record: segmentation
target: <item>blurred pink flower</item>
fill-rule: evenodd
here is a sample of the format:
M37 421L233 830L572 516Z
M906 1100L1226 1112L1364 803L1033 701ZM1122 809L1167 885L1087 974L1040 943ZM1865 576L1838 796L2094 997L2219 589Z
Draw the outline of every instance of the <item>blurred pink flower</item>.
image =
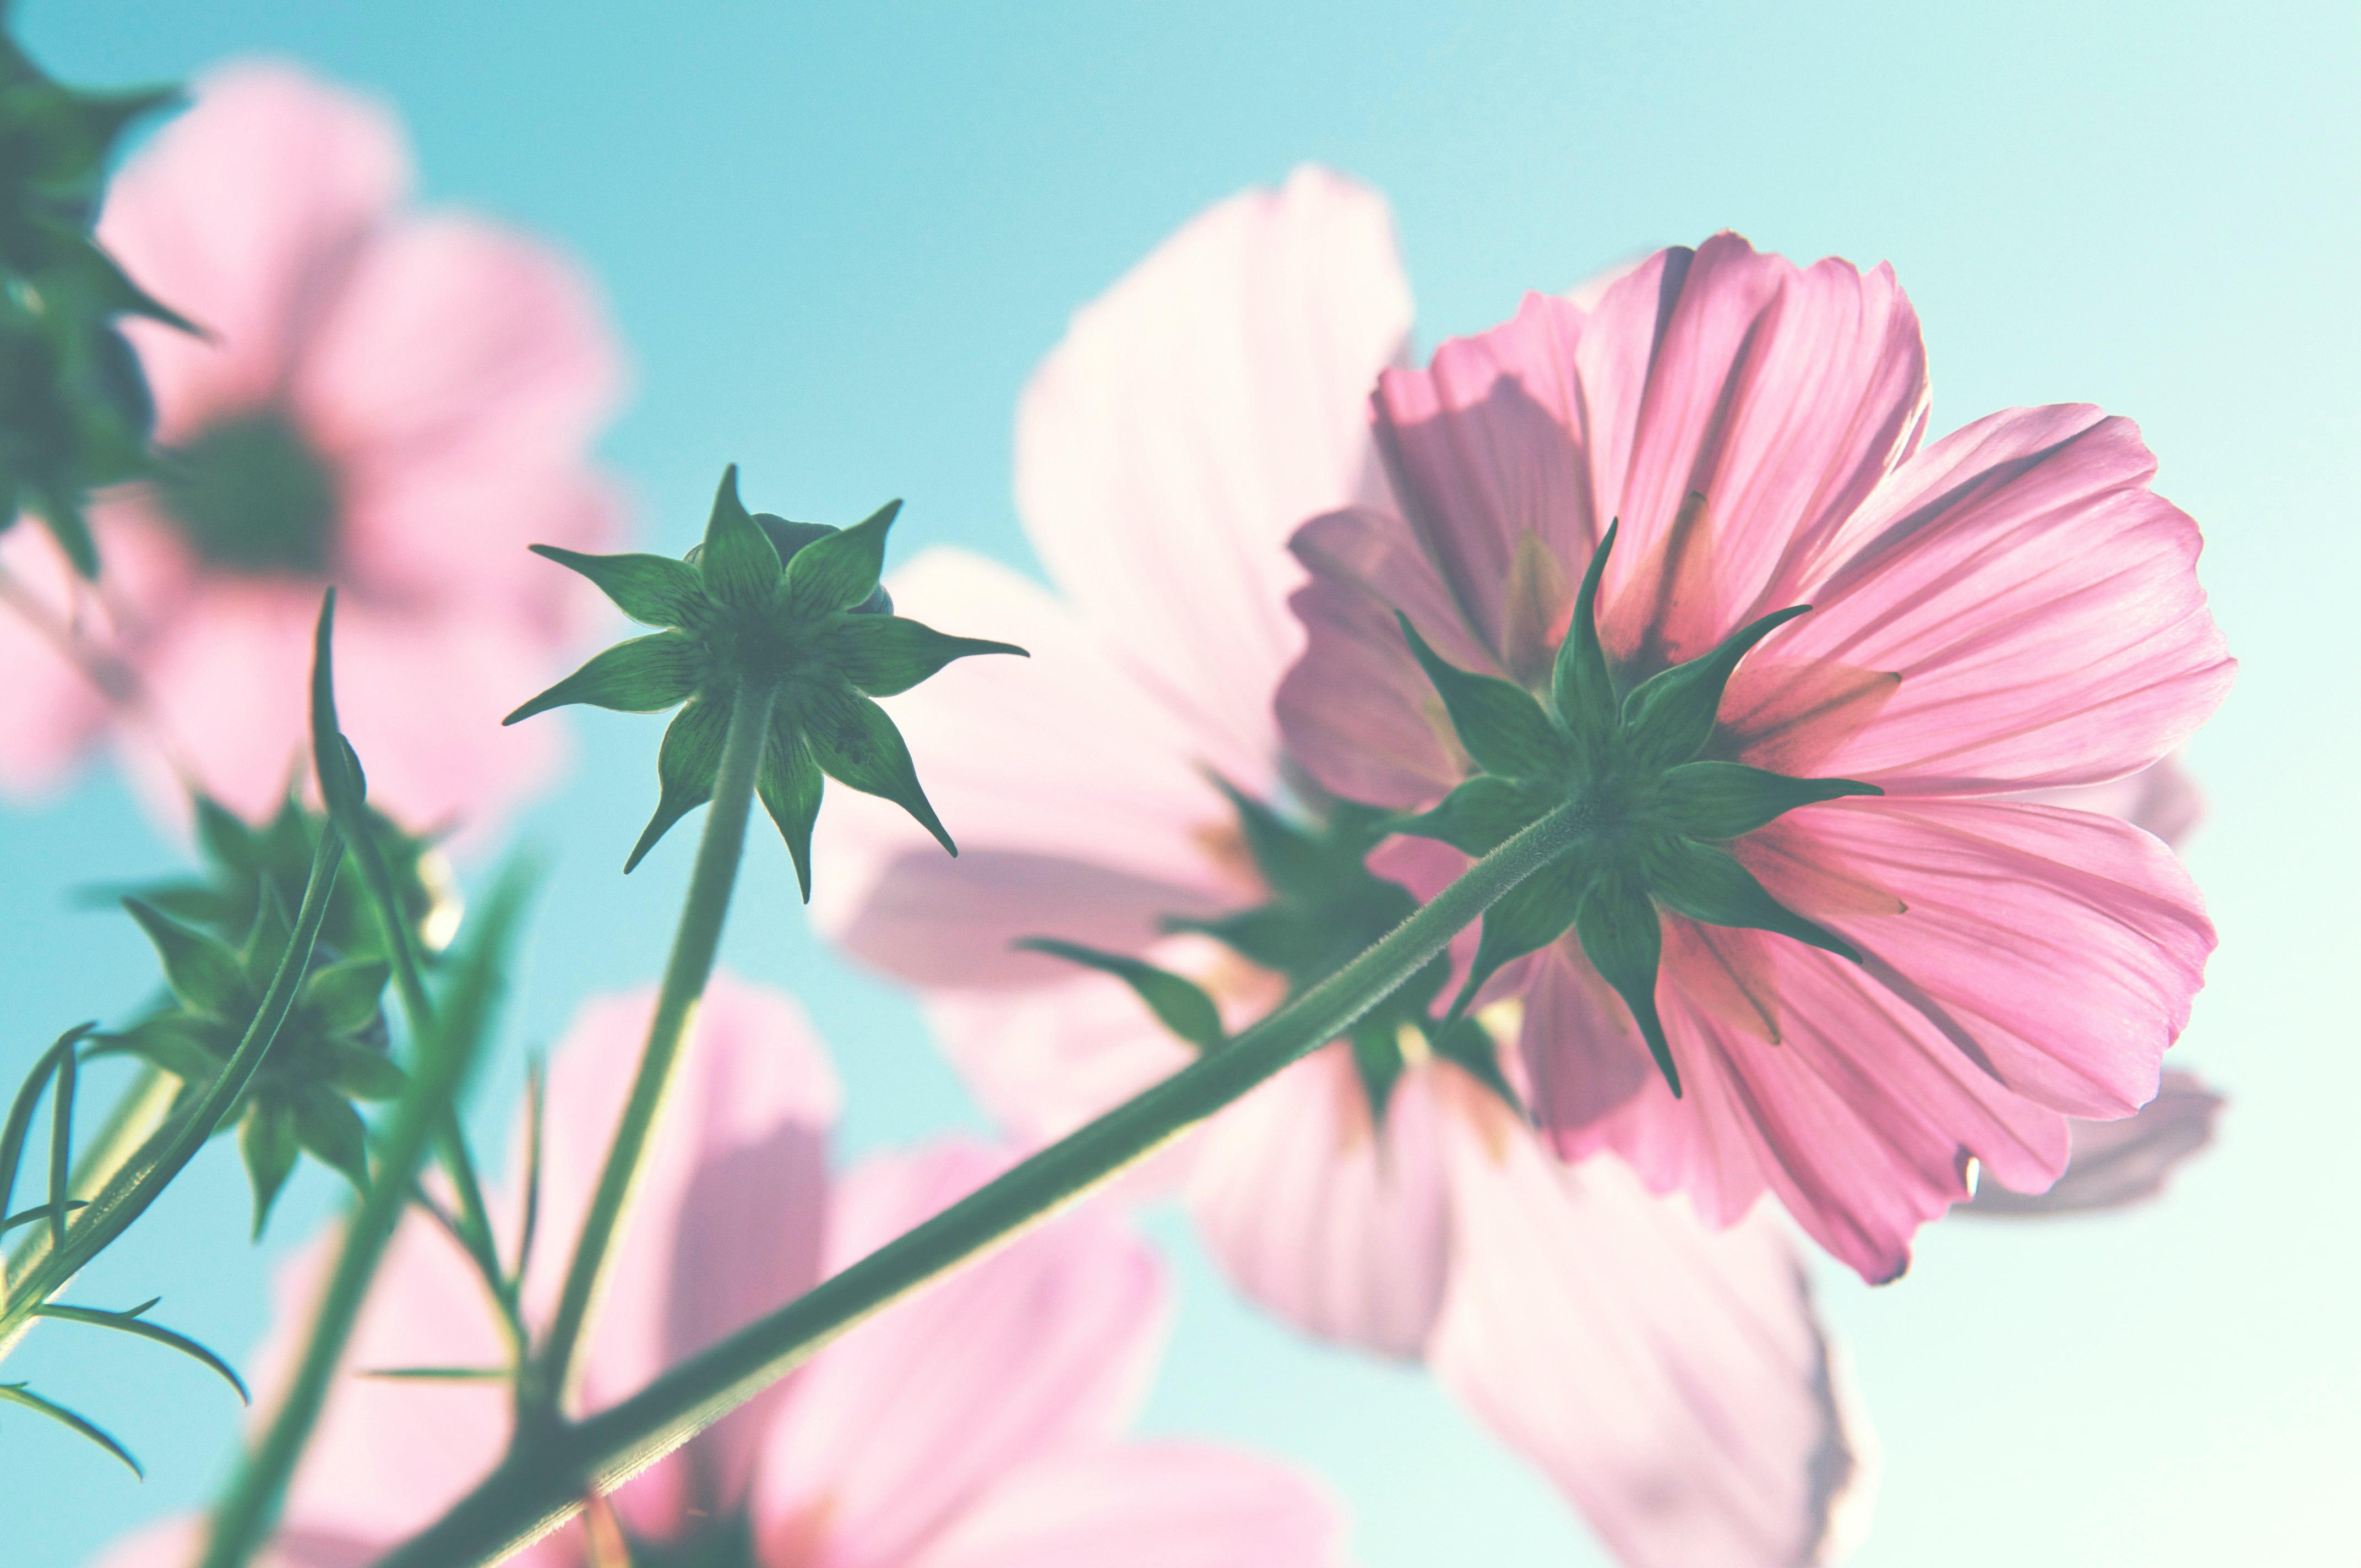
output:
M1823 1245L1872 1280L1900 1274L1915 1228L1965 1197L1970 1159L2013 1190L2041 1192L2067 1164L2069 1118L2123 1118L2156 1094L2160 1057L2185 1023L2214 937L2186 872L2156 839L2110 817L1998 795L2125 778L2163 757L2218 704L2233 671L2196 581L2197 527L2148 488L2155 464L2130 422L2079 405L2002 411L1919 451L1928 400L1918 323L1892 274L1831 260L1803 269L1728 236L1652 257L1585 307L1536 294L1506 326L1442 346L1428 370L1389 370L1372 404L1392 494L1311 521L1294 541L1314 580L1294 599L1310 641L1277 697L1290 751L1327 788L1399 809L1430 806L1462 778L1465 762L1392 618L1398 608L1463 668L1543 682L1580 574L1611 518L1622 527L1598 602L1607 653L1626 683L1704 652L1735 629L1783 605L1816 607L1747 658L1726 690L1711 754L1784 773L1867 780L1886 795L1807 806L1737 841L1732 851L1783 904L1861 948L1864 967L1784 938L1665 916L1657 999L1688 1097L1676 1102L1652 1066L1624 1008L1568 936L1521 965L1522 1049L1539 1117L1564 1155L1620 1150L1654 1190L1686 1190L1715 1225L1739 1221L1768 1188Z
M712 1549L733 1538L748 1568L1005 1568L1137 1563L1158 1568L1323 1568L1341 1562L1335 1510L1313 1486L1276 1466L1201 1443L1120 1438L1150 1378L1161 1339L1166 1285L1153 1255L1098 1208L1068 1215L862 1328L614 1495L613 1516L636 1541ZM598 1409L899 1234L995 1173L1003 1157L964 1144L871 1160L832 1183L824 1148L840 1094L833 1072L797 1006L785 996L719 975L701 1011L589 1339L580 1404ZM431 1520L493 1464L508 1438L505 1385L378 1380L358 1374L401 1366L502 1365L506 1352L479 1282L445 1231L416 1215L404 1222L351 1343L347 1365L291 1487L273 1560L279 1568L347 1568ZM547 1314L653 1004L645 992L589 1003L552 1059L541 1223L526 1273L528 1316ZM288 1359L329 1253L324 1238L282 1272L271 1360ZM106 1568L183 1566L197 1526L180 1520L128 1541L103 1560ZM586 1568L588 1537L577 1521L516 1559L544 1568Z
M6 610L0 618L0 783L22 791L52 784L92 743L111 737L159 806L184 816L184 784L258 819L280 802L302 753L310 631L325 582L340 585L337 658L342 711L380 806L412 828L483 820L540 780L555 761L547 733L499 726L500 714L555 674L590 608L574 580L526 554L529 541L597 549L614 532L616 499L586 451L618 395L617 350L587 280L549 249L477 218L405 208L410 164L398 125L379 105L281 66L245 64L201 78L192 108L132 160L111 188L98 235L144 284L208 330L202 340L137 321L128 329L157 400L160 477L115 493L95 510L103 580L80 585L36 529L14 528L0 543Z
M1277 1000L1277 982L1199 937L1163 937L1161 916L1222 915L1264 898L1232 810L1207 770L1267 800L1290 790L1270 698L1303 637L1282 606L1301 576L1283 544L1301 519L1383 492L1364 413L1367 387L1402 350L1411 308L1382 201L1337 177L1312 169L1203 214L1083 312L1027 390L1018 421L1016 488L1027 531L1063 598L1007 569L954 551L929 552L891 582L897 607L988 623L1034 653L1022 672L961 667L907 695L896 718L936 758L928 790L961 824L962 857L950 862L867 801L847 800L822 821L815 914L853 952L928 989L929 1018L988 1109L1029 1141L1056 1136L1190 1059L1120 983L1008 949L1015 938L1045 935L1137 953L1199 978L1240 1021ZM1378 1125L1348 1047L1337 1044L1290 1069L1164 1157L1214 1253L1243 1289L1302 1329L1392 1356L1416 1356L1564 1490L1623 1561L1648 1568L1738 1568L1826 1561L1866 1500L1859 1420L1842 1408L1806 1281L1773 1213L1717 1234L1610 1159L1561 1167L1474 1077L1433 1057L1410 1060Z

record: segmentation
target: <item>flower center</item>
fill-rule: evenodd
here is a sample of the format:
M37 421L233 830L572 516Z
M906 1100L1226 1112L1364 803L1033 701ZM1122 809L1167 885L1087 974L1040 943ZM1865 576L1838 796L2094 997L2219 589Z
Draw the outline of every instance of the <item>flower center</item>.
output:
M334 473L284 415L269 410L237 415L206 427L191 443L164 454L159 481L163 503L206 561L228 571L254 575L323 576L330 566L338 506Z

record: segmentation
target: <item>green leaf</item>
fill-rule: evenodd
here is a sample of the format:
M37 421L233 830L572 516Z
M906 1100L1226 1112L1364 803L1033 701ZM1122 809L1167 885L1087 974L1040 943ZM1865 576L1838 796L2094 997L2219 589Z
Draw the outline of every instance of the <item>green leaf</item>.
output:
M326 1040L315 1043L313 1048L326 1058L326 1081L349 1097L378 1102L399 1098L408 1086L408 1076L384 1053L350 1041Z
M821 691L803 694L802 729L815 760L827 774L853 788L899 804L954 857L958 850L925 795L905 741L884 710L869 699L847 688L837 692Z
M799 732L774 714L757 778L757 791L763 806L784 838L794 863L803 901L808 905L811 891L810 844L824 790L825 776Z
M780 581L782 567L777 549L742 506L737 491L737 469L734 464L728 467L719 487L697 565L708 598L738 612L758 614L768 611Z
M1127 984L1169 1030L1203 1053L1217 1050L1228 1042L1216 1004L1200 987L1187 979L1139 959L1058 939L1038 938L1020 939L1013 945L1018 949L1041 953L1113 976Z
M1622 725L1635 756L1645 766L1665 768L1691 761L1710 739L1724 688L1742 657L1771 631L1808 611L1809 606L1795 606L1765 616L1732 633L1707 654L1659 673L1628 694L1622 706Z
M121 902L156 946L172 992L193 1013L232 1020L242 1017L251 1005L244 968L236 952L214 938L180 924L137 897L126 897Z
M1553 669L1552 699L1561 721L1586 751L1596 752L1612 731L1617 716L1612 680L1597 628L1595 600L1620 524L1619 520L1611 521L1587 565L1577 593L1566 637L1561 643Z
M307 979L298 1004L310 1010L327 1031L335 1034L354 1034L367 1029L379 1018L381 998L390 977L390 963L378 959L350 959L316 970Z
M52 1123L49 1140L49 1213L52 1252L62 1251L70 1211L72 1146L72 1118L78 1084L79 1058L78 1043L71 1042L55 1053L51 1094Z
M365 838L358 828L367 784L357 758L344 740L339 725L334 691L333 630L336 590L333 584L324 590L321 612L316 624L310 697L310 712L314 765L324 801L331 817L343 827L348 839Z
M624 871L627 875L682 816L710 800L729 724L729 704L701 696L691 699L667 728L659 751L658 766L661 796L655 811L625 862Z
M506 1382L513 1374L509 1367L411 1366L401 1367L364 1369L355 1375L374 1379L405 1381L452 1381Z
M616 711L638 713L663 711L687 698L705 678L709 662L702 643L678 631L667 630L613 645L594 656L577 671L517 707L501 720L504 727L561 706L578 704Z
M1548 811L1561 798L1562 791L1484 773L1466 780L1433 810L1398 824L1400 833L1438 839L1476 857L1488 853Z
M954 659L994 652L1029 657L1026 649L1008 643L946 635L917 621L891 615L846 616L831 629L829 656L836 668L854 687L872 696L893 696L929 678ZM789 564L791 582L797 563L810 553L807 549Z
M366 1192L368 1185L366 1128L350 1104L321 1085L305 1084L296 1089L292 1110L292 1124L299 1146L342 1174L360 1191Z
M1678 913L1708 925L1768 930L1829 951L1858 964L1861 953L1843 938L1781 905L1741 862L1722 850L1670 836L1646 845L1643 862L1653 894Z
M1577 937L1593 967L1623 997L1675 1098L1682 1095L1679 1077L1655 1003L1655 988L1662 950L1662 923L1655 907L1635 879L1619 870L1597 877L1584 895L1574 923Z
M97 1026L90 1020L65 1032L32 1064L13 1102L5 1124L0 1126L0 1212L4 1212L11 1200L40 1093L54 1077L58 1059L63 1054L76 1048L79 1042Z
M1507 777L1556 777L1568 762L1566 740L1552 725L1543 708L1530 693L1508 681L1462 671L1440 658L1401 612L1395 613L1409 645L1443 700L1463 747L1482 769Z
M533 544L531 550L590 579L627 617L650 626L686 628L696 626L707 614L704 583L697 567L672 557L643 554L604 555L588 554L552 545Z
M47 1303L32 1308L32 1314L126 1332L178 1351L210 1367L229 1383L243 1403L251 1404L249 1392L234 1369L223 1358L193 1339L144 1320L141 1314L156 1303L152 1301L128 1311L114 1311Z
M1484 914L1477 953L1468 974L1448 1012L1447 1022L1455 1023L1482 985L1503 966L1555 940L1573 924L1592 870L1579 855L1569 854L1535 871L1496 901Z
M144 1471L131 1453L108 1433L75 1412L30 1392L26 1383L0 1384L0 1401L37 1411L69 1427L112 1453L144 1481Z
M1846 779L1795 778L1722 760L1687 762L1668 770L1659 784L1656 810L1679 833L1696 839L1726 840L1740 838L1796 807L1841 797L1883 795L1880 786Z
M248 1174L254 1200L253 1237L260 1239L272 1207L294 1165L300 1150L291 1109L275 1101L250 1101L240 1127L240 1151Z
M208 1045L203 1033L185 1014L173 1013L148 1019L112 1035L100 1037L85 1054L92 1058L128 1054L148 1062L189 1084L203 1087L220 1070L224 1058Z
M850 609L866 600L880 584L887 533L902 505L898 499L885 504L862 522L817 540L798 549L785 569L788 613L799 620Z

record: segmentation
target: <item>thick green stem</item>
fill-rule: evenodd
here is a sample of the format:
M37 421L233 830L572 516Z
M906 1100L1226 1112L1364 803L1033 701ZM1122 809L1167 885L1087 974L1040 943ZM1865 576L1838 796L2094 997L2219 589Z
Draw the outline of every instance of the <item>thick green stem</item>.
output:
M709 810L640 1067L577 1244L547 1339L533 1363L519 1401L532 1421L518 1430L519 1443L530 1442L533 1426L556 1427L559 1408L575 1368L580 1338L604 1274L613 1240L638 1179L650 1138L691 1020L711 974L738 871L777 688L749 682L736 688Z
M244 1093L276 1037L305 975L326 911L341 854L341 839L331 825L323 828L291 941L239 1045L194 1108L149 1140L73 1218L61 1247L29 1257L24 1284L0 1314L0 1354L4 1354L31 1321L31 1308L46 1300L135 1222L197 1153Z
M429 1529L379 1562L379 1568L448 1568L493 1563L565 1520L589 1493L612 1490L780 1378L839 1335L929 1281L985 1254L1137 1161L1344 1031L1427 963L1499 897L1576 842L1581 829L1578 808L1567 806L1528 826L1345 967L1232 1042L1059 1142L775 1311L664 1374L635 1396L585 1420L524 1434L501 1466Z
M488 1030L505 968L507 936L522 893L522 878L512 874L495 895L479 936L440 1025L419 1042L413 1077L380 1150L378 1170L347 1230L302 1359L269 1428L214 1511L202 1568L240 1568L261 1545L277 1515L284 1489L317 1417L379 1263L410 1200L417 1174Z

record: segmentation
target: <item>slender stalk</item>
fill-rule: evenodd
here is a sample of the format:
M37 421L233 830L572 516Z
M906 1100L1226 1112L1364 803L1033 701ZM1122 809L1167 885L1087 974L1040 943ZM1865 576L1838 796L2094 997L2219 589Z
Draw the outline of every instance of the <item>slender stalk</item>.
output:
M245 1091L278 1035L304 977L326 912L341 854L341 839L332 825L323 828L291 941L240 1043L194 1108L151 1137L74 1218L60 1246L28 1258L25 1286L0 1313L0 1355L4 1355L31 1321L31 1307L46 1300L135 1222L203 1146Z
M710 976L736 878L777 688L748 682L736 688L708 814L639 1069L575 1249L547 1339L520 1390L520 1408L530 1419L516 1433L520 1443L530 1441L533 1426L556 1426L557 1411L574 1371L581 1334L603 1277L615 1234L638 1180L653 1127L671 1081L686 1033Z
M324 1402L333 1377L382 1256L407 1206L416 1176L488 1030L502 978L509 930L522 893L522 878L512 874L497 893L469 962L460 977L442 1026L419 1043L415 1072L381 1149L378 1170L348 1228L297 1371L272 1420L214 1513L202 1568L239 1568L258 1549L276 1518L284 1488Z
M434 1524L382 1560L377 1568L448 1568L491 1563L564 1521L590 1493L611 1491L791 1371L840 1334L941 1275L986 1254L1149 1154L1345 1030L1417 971L1503 894L1579 840L1583 807L1571 804L1537 821L1495 850L1345 968L1239 1037L1072 1134L775 1311L663 1374L636 1395L580 1422L524 1434L502 1465Z

